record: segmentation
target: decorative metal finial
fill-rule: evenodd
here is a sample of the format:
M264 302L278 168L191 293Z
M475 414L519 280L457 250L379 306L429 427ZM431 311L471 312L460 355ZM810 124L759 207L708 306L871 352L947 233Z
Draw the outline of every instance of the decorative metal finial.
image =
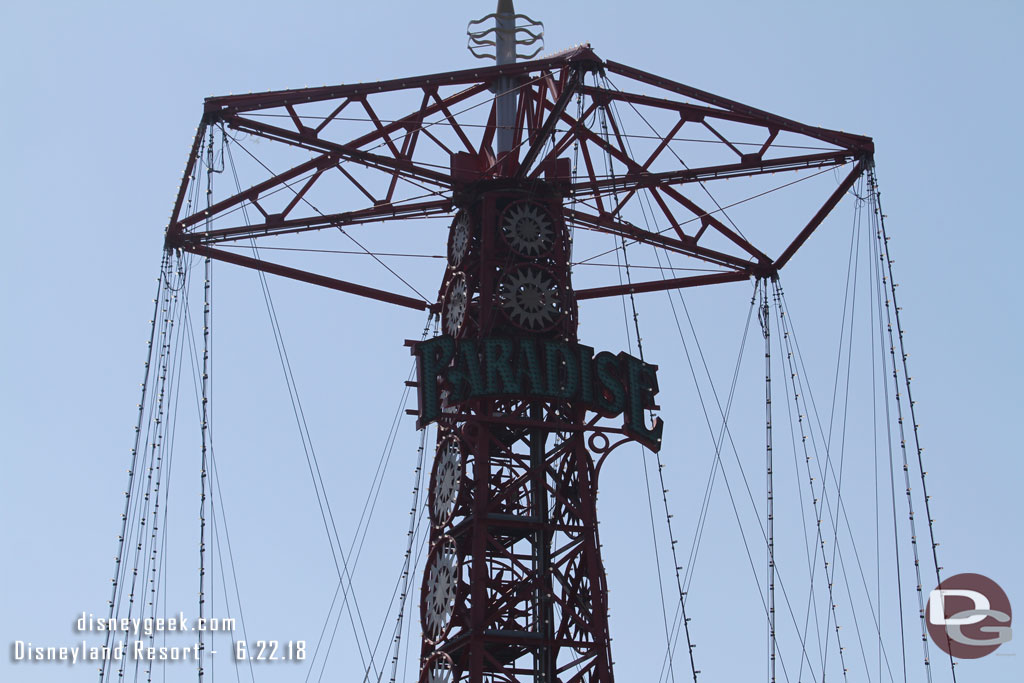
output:
M513 63L518 59L530 59L537 55L543 48L544 27L542 22L536 21L524 14L517 14L512 0L498 0L497 11L474 21L470 21L467 27L468 42L467 46L474 57L485 59L495 59L498 65ZM528 47L541 44L528 54L522 54L515 52L518 46ZM477 30L473 30L492 18L496 21L493 27ZM487 52L488 48L494 48L494 52ZM520 20L524 20L524 24L516 24Z
M483 59L495 59L498 65L514 64L517 59L531 59L543 49L543 24L515 11L513 0L498 0L497 11L478 20L469 22L467 29L468 40L467 47L475 57ZM517 103L517 93L514 82L507 76L501 76L492 87L496 95L496 122L498 155L511 151ZM533 52L526 54L516 53L517 46L532 46L540 43ZM474 31L473 26L479 26L491 18L495 19L493 27ZM489 47L494 48L494 53L486 52ZM517 25L518 20L525 20L525 24Z

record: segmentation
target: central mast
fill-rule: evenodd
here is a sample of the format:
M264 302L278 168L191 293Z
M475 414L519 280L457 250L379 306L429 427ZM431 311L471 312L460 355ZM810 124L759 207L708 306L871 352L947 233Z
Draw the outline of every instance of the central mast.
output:
M514 90L515 86L511 78L504 76L498 79L498 88L496 110L496 122L498 142L497 151L499 156L504 155L512 149L515 119L517 107L517 98ZM499 0L495 19L496 27L495 48L496 62L500 66L516 63L516 17L513 0Z
M520 140L515 139L519 81L504 75L495 84L496 153L493 158L453 157L453 169L497 165L502 171L490 180L468 182L455 193L456 214L449 236L447 271L440 290L439 307L444 333L456 342L450 369L483 375L472 381L502 386L504 395L456 401L457 388L442 383L437 453L431 477L431 549L423 580L423 681L612 682L605 576L597 538L595 463L585 444L585 407L572 400L580 347L589 360L594 351L577 345L577 307L569 270L571 239L565 223L560 183L570 180L568 159L558 159L543 180L518 178ZM517 45L538 42L537 23L515 13L512 0L501 0L494 16L494 28L470 34L471 49L492 45L498 65L515 63ZM503 358L518 376L499 377ZM517 29L517 18L532 22ZM527 37L517 42L517 30Z

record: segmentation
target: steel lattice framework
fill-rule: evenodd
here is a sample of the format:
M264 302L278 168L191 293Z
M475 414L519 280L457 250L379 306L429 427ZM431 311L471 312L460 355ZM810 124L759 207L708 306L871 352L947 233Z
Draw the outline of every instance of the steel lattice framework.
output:
M586 45L535 61L377 82L208 98L166 234L167 247L442 316L445 334L460 343L514 337L542 343L577 344L578 301L772 276L790 260L873 161L870 138L798 123L598 56ZM527 393L453 401L445 385L429 499L433 530L423 586L422 681L609 682L613 680L605 582L596 517L597 477L603 458L630 436L571 399L539 399ZM435 301L389 289L232 250L282 236L333 229L368 240L392 222L432 217L449 220L448 260ZM799 176L839 168L836 182L782 235L760 231L758 244L744 236L709 190L720 182L787 173ZM583 234L611 235L618 246L643 244L704 269L699 273L633 282L596 282L574 288L574 244ZM255 167L256 179L239 190L195 205L207 140L216 130L239 141L249 137L269 142L271 160ZM510 93L515 104L509 151L498 149L499 101ZM641 127L642 136L627 130L626 119Z

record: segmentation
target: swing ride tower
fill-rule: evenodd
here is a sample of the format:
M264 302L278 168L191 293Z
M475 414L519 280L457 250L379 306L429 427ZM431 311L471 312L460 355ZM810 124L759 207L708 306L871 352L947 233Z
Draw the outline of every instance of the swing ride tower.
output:
M417 361L418 428L436 425L437 438L427 503L432 527L421 589L421 681L568 683L613 681L607 586L599 541L596 503L600 465L617 446L634 441L655 452L661 448L664 425L656 416L657 367L642 356L590 348L578 338L579 307L583 301L774 277L872 163L871 139L799 123L600 57L587 45L535 60L543 28L501 0L496 13L470 24L470 47L476 57L495 59L493 66L377 82L208 98L166 234L167 247L438 316L441 335L408 344ZM334 274L233 251L278 237L333 230L362 247L352 234L422 217L449 220L446 267L434 300L349 281ZM707 189L718 182L787 173L818 173L839 169L838 183L799 218L779 251L745 238ZM207 143L217 131L247 134L302 155L238 191L199 205L191 202ZM674 269L657 279L574 286L575 236L580 231L607 236L618 245L644 245L667 257L699 261L705 272L679 276ZM687 160L679 150L684 132L700 131L723 155ZM356 206L331 206L329 183L340 182L366 200ZM629 136L622 125L622 109L650 126L643 136ZM654 225L627 219L628 209L640 205L657 217Z

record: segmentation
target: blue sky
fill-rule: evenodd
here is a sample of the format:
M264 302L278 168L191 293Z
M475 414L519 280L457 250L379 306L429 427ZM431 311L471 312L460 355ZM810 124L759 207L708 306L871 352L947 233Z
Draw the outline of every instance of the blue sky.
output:
M0 642L74 643L71 623L80 612L104 610L162 236L204 96L385 78L470 67L464 23L492 10L490 3L295 3L47 3L9 5L0 10L5 91L3 184L8 258L0 274L4 325L2 379L4 591ZM545 22L547 52L589 40L598 54L801 121L873 136L896 271L944 573L980 572L998 581L1014 601L1024 596L1017 528L1021 522L1021 450L1016 435L1022 378L1019 274L1013 255L1023 246L1016 200L1021 182L1020 86L1022 10L1017 3L787 3L522 2L517 9ZM225 494L240 565L248 570L246 608L272 637L316 640L335 584L300 463L293 458L296 440L256 277L218 266L218 413ZM342 516L356 516L410 363L401 340L419 336L423 317L274 279L270 281L331 493ZM639 452L610 463L600 503L604 549L612 590L612 636L620 680L655 680L665 645L650 565L653 553ZM725 500L716 500L714 529L692 586L698 665L707 681L764 673L756 594L733 585L752 576L734 552L735 529ZM812 239L782 278L821 388L830 392L840 322L850 207ZM387 505L356 580L372 613L401 558L418 435L406 421L384 489ZM682 408L662 414L679 450L665 453L675 518L688 541L710 461L708 432L696 415ZM751 292L744 284L688 296L719 392L727 388ZM648 295L640 304L649 357L661 366L663 394L693 408L693 387L663 295ZM751 401L731 427L749 445L752 473L759 477L758 358L746 359L743 389ZM1020 680L1019 645L1014 641L989 658L959 665L961 680ZM15 664L2 659L5 681L81 680L93 675L88 665ZM607 310L584 321L582 333L612 351L626 348L627 336L604 319ZM179 504L192 515L195 453L182 448ZM911 680L923 680L916 622L909 620ZM193 550L182 530L181 594L194 574ZM342 642L326 671L343 676L352 653ZM281 680L295 671L267 666L258 680ZM749 640L727 641L729 621ZM183 668L169 670L168 681L195 675ZM875 493L845 492L851 505ZM379 625L386 615L378 609L367 622Z

